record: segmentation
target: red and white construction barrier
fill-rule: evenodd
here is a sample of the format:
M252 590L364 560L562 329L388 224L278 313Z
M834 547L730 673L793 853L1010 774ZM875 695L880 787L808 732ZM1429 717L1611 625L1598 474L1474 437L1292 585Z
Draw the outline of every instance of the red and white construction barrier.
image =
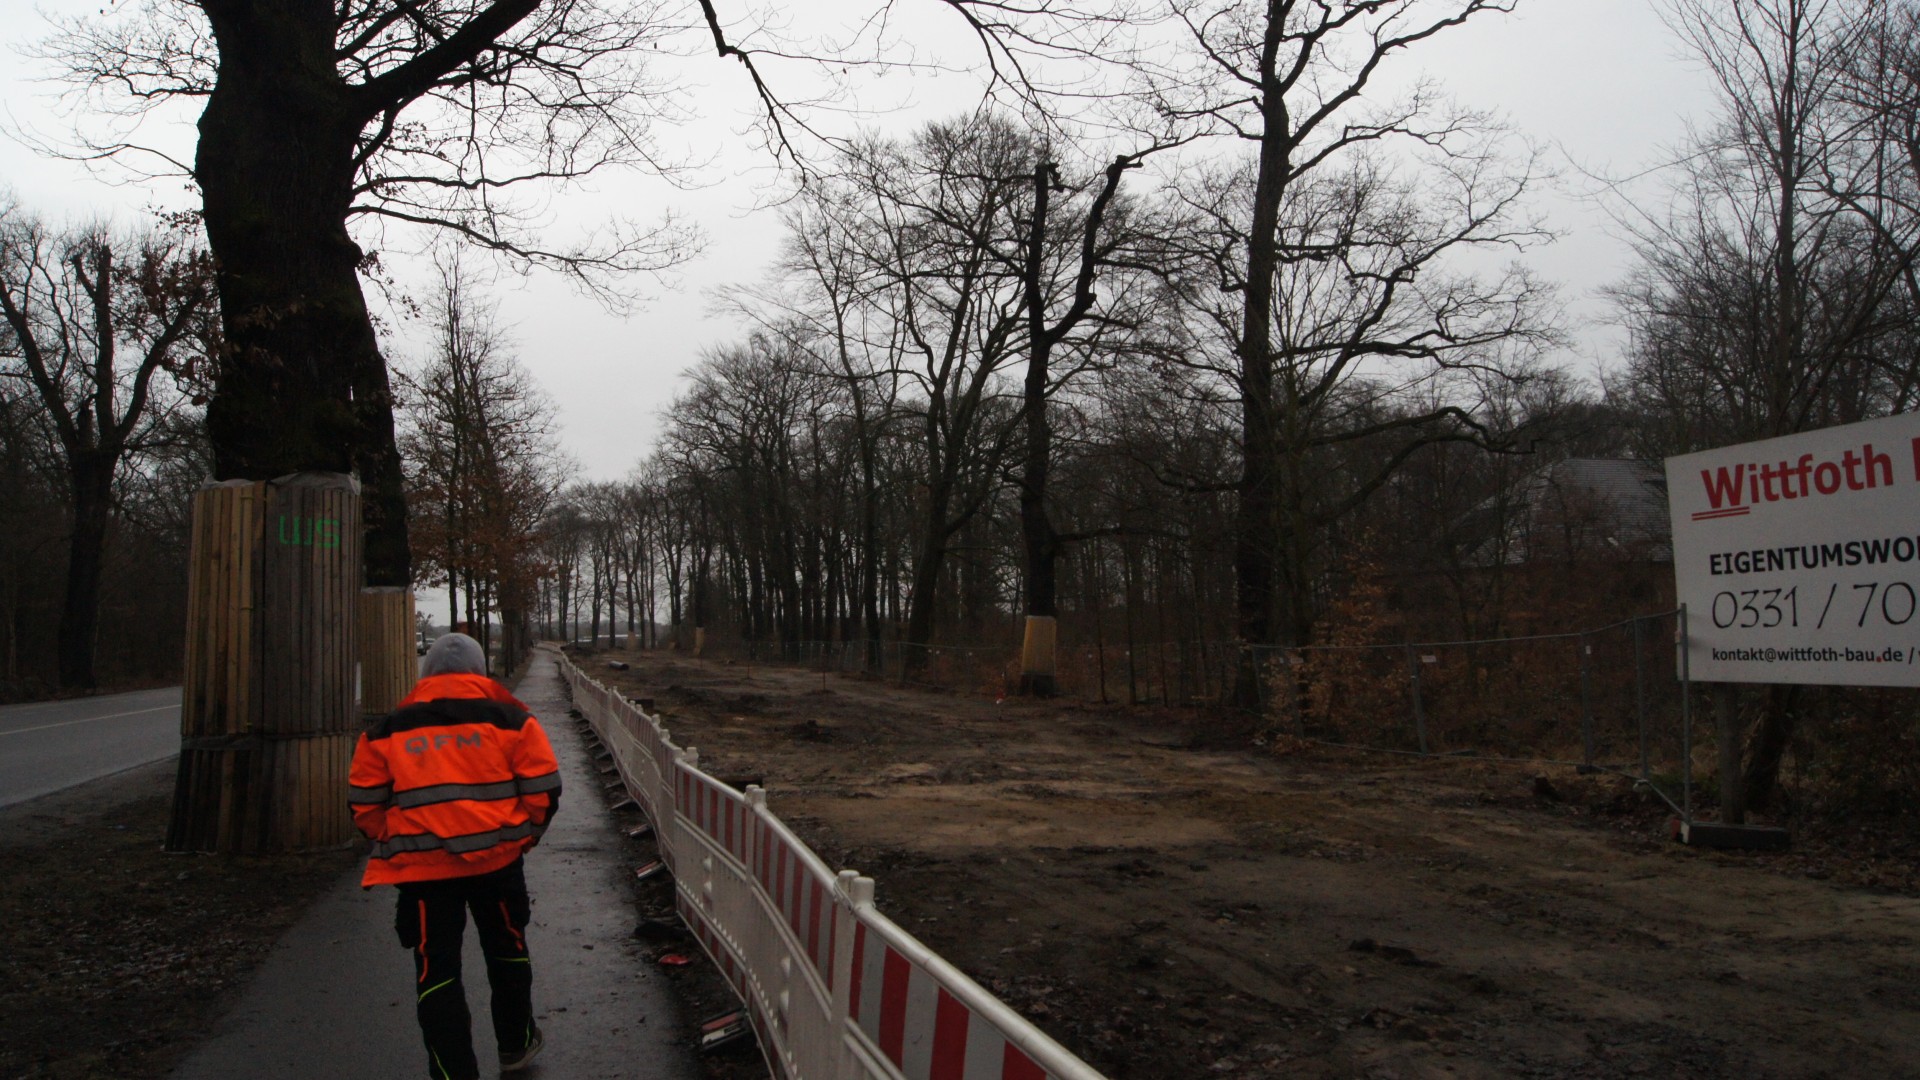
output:
M1070 1063L1085 1072L1076 1073L1042 1065L1057 1045L892 923L878 919L861 921L854 927L852 1000L857 1004L852 1016L867 1044L894 1067L895 1073L870 1072L856 1075L899 1075L908 1080L1042 1080L1047 1077L1099 1075L1074 1058ZM970 999L960 987L969 987L981 996Z
M1105 1080L1102 1076L879 912L873 904L873 882L850 871L833 872L771 812L759 787L738 791L700 770L697 750L678 748L658 720L579 670L563 655L561 663L576 704L609 749L625 787L653 823L662 855L675 879L677 911L721 973L742 999L773 1076L782 1080Z

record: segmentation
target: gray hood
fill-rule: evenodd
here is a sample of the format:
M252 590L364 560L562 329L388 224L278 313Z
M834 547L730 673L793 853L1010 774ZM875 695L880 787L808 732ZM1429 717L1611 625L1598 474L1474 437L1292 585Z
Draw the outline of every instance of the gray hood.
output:
M468 635L456 632L442 635L433 642L420 662L420 678L448 674L486 674L486 657L478 642Z

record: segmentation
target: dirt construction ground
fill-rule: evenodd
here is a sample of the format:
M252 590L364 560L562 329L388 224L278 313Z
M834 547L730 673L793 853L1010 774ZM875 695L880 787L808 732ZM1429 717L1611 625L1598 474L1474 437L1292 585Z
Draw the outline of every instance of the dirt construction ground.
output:
M1665 806L1613 778L1259 746L1204 712L1038 703L918 690L849 677L633 652L629 672L610 672L603 656L579 658L589 671L653 702L676 738L716 774L764 776L771 806L832 864L875 877L881 909L1115 1080L1199 1077L1920 1077L1920 911L1909 857L1871 859L1809 843L1787 856L1717 855L1667 841Z

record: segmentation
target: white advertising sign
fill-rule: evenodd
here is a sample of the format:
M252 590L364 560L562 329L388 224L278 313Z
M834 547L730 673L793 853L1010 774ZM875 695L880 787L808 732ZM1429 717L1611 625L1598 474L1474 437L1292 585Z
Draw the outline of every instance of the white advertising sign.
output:
M1920 687L1920 412L1670 458L1666 463L1678 600L1688 608L1691 678L1700 681Z

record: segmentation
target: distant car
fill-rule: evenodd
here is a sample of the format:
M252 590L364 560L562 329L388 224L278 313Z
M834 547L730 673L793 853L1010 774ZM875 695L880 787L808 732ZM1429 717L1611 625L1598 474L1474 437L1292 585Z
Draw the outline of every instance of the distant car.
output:
M416 643L416 656L424 656L430 648L430 643L423 638Z

